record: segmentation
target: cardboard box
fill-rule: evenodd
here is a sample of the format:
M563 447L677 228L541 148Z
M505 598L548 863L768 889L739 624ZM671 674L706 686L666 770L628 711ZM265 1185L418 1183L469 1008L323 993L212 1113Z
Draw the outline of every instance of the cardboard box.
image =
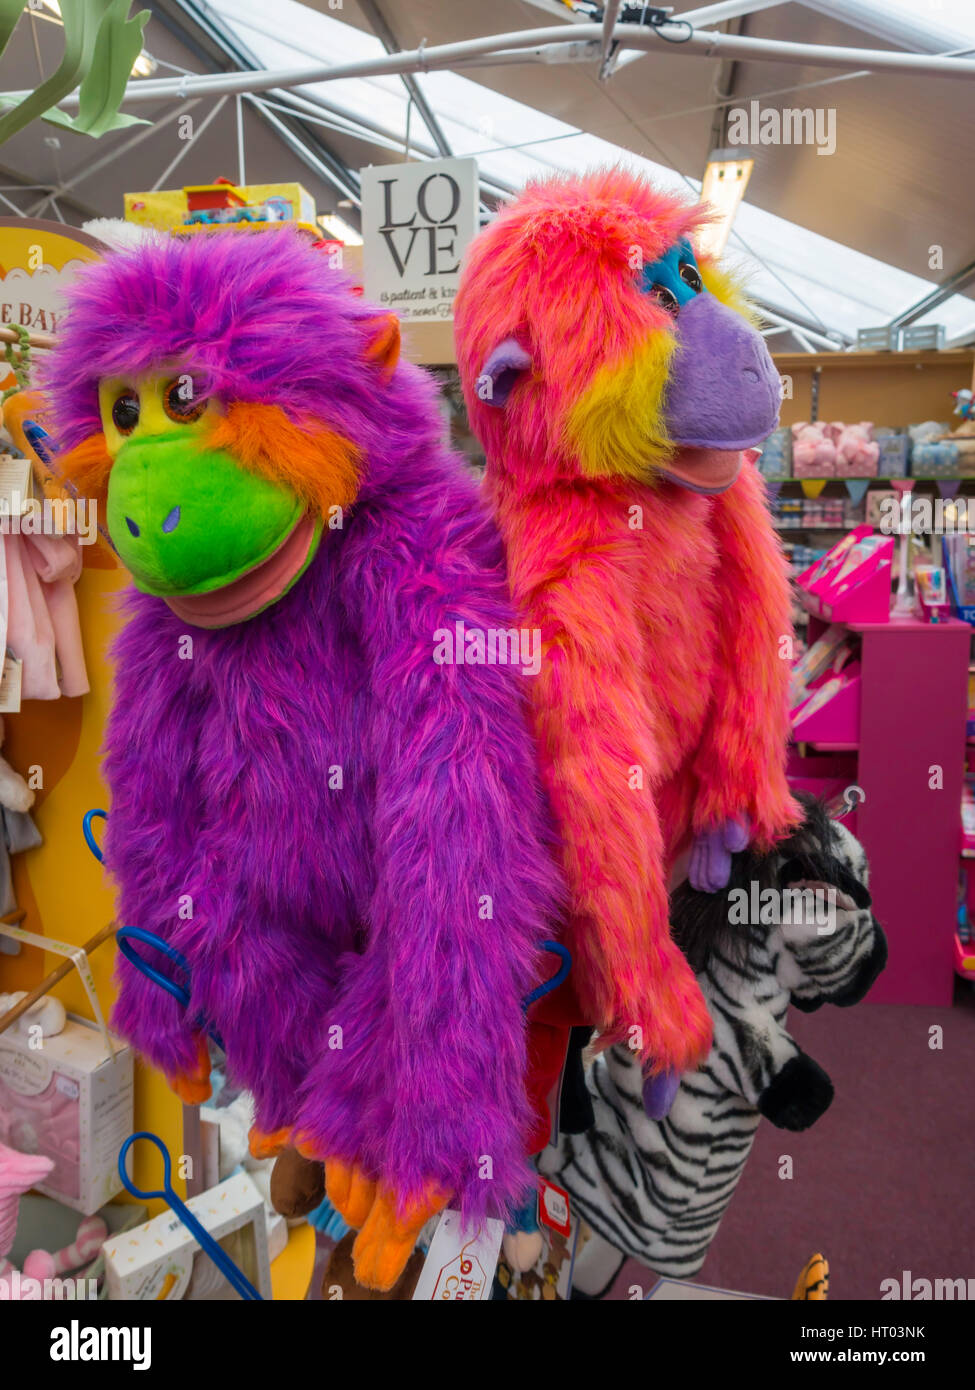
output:
M133 1098L133 1058L130 1049L119 1041L114 1061L98 1027L70 1014L63 1033L43 1038L41 1047L31 1047L32 1037L12 1029L0 1036L0 1141L24 1153L43 1154L56 1162L51 1177L36 1189L89 1216L123 1190L117 1166L118 1152L132 1130Z
M110 1299L138 1301L230 1301L239 1300L239 1295L173 1211L167 1211L132 1230L108 1240L103 1250ZM185 1203L189 1209L266 1300L272 1297L265 1211L262 1196L247 1173L239 1173Z

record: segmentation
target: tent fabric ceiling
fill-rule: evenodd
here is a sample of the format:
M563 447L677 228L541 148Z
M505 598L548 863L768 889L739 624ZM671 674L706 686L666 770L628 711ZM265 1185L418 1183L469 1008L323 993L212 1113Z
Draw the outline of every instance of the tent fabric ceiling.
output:
M676 55L663 42L649 55L628 55L608 82L598 81L598 63L482 65L416 79L458 154L478 152L484 179L517 186L536 169L616 157L648 160L663 177L697 186L709 151L722 129L717 102L722 94L743 105L760 95L765 106L827 106L835 110L836 152L823 157L811 146L757 145L747 204L739 211L737 245L753 273L753 290L763 302L816 329L839 329L848 342L857 327L885 321L974 260L971 182L964 179L968 82L890 74L853 77L820 67ZM310 57L340 60L335 34L352 48L375 45L369 11L377 7L400 47L408 49L557 24L562 6L547 0L419 0L305 1L299 8L284 0L272 9L257 0L149 0L152 12L145 43L164 73L218 71L240 65L295 67ZM42 215L59 212L70 220L120 213L122 192L151 186L183 154L164 187L238 173L236 107L231 98L188 150L177 139L175 101L137 108L160 126L133 145L134 131L121 131L96 142L64 132L36 122L0 149L0 195L21 211L35 211L43 192L15 193L10 184L70 183ZM334 210L349 188L329 172L344 165L353 188L358 167L401 159L407 96L399 77L325 84L307 90L333 103L347 103L393 136L377 143L329 116L330 128L300 122L295 115L242 103L249 177L301 180L311 189L321 211ZM885 21L879 0L817 0L772 4L716 26L757 37L856 47L897 47L882 30L921 48L918 36ZM23 21L4 60L4 88L29 82L37 70L32 37ZM948 323L950 337L975 332L975 306L964 295L970 286L926 317ZM52 70L61 50L55 25L36 23L44 71ZM431 138L414 109L411 125L413 145L430 150ZM929 33L928 51L951 48L949 31ZM191 111L197 127L215 110L209 97ZM306 27L318 24L323 41L310 50ZM907 0L886 0L886 10L906 12ZM941 264L931 270L931 247L941 247ZM862 28L837 19L856 10Z
M837 136L836 153L820 157L812 147L757 146L748 202L924 279L929 277L928 246L943 246L944 279L975 259L975 187L960 175L968 162L973 101L969 83L921 77L871 75L773 99L777 105L835 107ZM598 81L596 65L521 65L465 69L465 76L649 159L699 180L709 152L714 102L728 77L717 60L674 55L662 41L659 50L619 69L607 84ZM438 44L543 25L555 18L528 0L493 0L487 15L480 0L383 0L383 11L402 48ZM745 16L749 36L846 47L897 47L805 6L791 2ZM752 95L798 87L840 74L822 68L763 62L737 63L733 92L745 106ZM367 22L351 2L341 10L342 21L368 29ZM329 0L303 0L307 7L328 15ZM689 2L675 5L676 12L691 9Z

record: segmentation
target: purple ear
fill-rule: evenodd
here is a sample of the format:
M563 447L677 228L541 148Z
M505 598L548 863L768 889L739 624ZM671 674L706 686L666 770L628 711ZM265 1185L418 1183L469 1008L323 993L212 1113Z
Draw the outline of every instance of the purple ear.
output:
M501 407L505 405L512 390L523 373L531 368L531 357L514 338L507 338L492 351L484 365L476 383L476 391L479 398L490 405Z

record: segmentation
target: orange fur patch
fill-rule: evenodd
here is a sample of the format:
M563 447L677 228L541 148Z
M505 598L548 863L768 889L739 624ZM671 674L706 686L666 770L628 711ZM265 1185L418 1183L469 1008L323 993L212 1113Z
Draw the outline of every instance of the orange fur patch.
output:
M332 507L350 505L359 492L361 453L355 445L319 421L307 421L302 427L297 424L277 405L234 403L198 441L202 447L223 450L237 459L242 466L272 481L288 487L318 515L326 518Z
M104 507L107 497L108 480L112 464L104 434L98 431L73 449L59 455L54 464L63 479L73 484L80 495L97 501L100 508Z

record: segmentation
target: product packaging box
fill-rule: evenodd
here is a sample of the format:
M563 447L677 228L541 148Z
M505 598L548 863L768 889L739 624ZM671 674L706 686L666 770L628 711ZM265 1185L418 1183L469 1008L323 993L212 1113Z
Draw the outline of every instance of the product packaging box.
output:
M243 220L289 222L316 228L316 207L311 194L298 182L286 182L237 186L229 183L194 186L187 188L128 193L124 195L125 219L136 224L171 231L194 225L210 225Z
M235 1301L241 1297L173 1211L167 1211L140 1226L108 1240L103 1250L110 1299L137 1301ZM265 1300L272 1296L264 1201L250 1177L242 1171L187 1202L187 1207Z
M122 1190L117 1165L118 1152L132 1130L133 1098L133 1057L129 1048L117 1040L114 1059L98 1026L70 1014L62 1033L40 1039L12 1028L0 1036L0 1142L24 1153L45 1155L56 1162L49 1179L36 1189L85 1215L92 1215Z

